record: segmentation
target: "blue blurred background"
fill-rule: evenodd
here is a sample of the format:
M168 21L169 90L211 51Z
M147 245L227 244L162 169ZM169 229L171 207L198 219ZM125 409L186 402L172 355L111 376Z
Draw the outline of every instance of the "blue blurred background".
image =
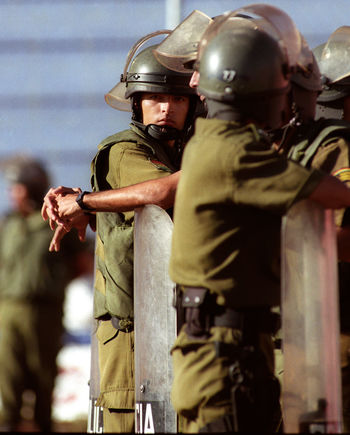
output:
M136 40L147 33L160 29L174 28L177 23L196 8L211 16L249 4L258 2L237 0L54 0L0 0L0 109L0 166L14 154L25 153L44 160L52 176L52 185L78 186L89 190L90 163L99 142L105 137L128 126L130 114L113 110L104 101L104 94L118 82L123 69L128 51ZM290 15L312 48L325 41L338 26L350 24L350 0L270 0L259 3L268 3L280 7ZM5 183L0 171L0 214L8 208Z

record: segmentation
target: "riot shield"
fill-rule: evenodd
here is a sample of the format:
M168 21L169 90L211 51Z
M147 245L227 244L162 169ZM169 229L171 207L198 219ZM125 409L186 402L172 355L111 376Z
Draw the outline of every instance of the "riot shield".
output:
M103 408L96 405L96 402L100 392L100 377L99 372L98 349L98 340L96 336L97 326L97 321L95 320L95 325L92 332L91 339L91 364L89 386L89 399L88 422L87 433L103 433Z
M170 349L176 337L176 312L172 305L173 291L174 285L170 279L168 271L173 223L167 213L159 207L154 205L148 205L135 211L134 246L134 300L135 360L135 396L136 400L135 425L137 433L177 433L176 414L170 403L170 392L172 380L172 371Z
M317 204L309 200L304 200L296 204L282 220L282 319L284 366L282 404L283 408L284 428L286 433L304 432L309 433L341 433L342 427L341 385L340 364L338 300L337 259L335 228L332 210L325 210Z

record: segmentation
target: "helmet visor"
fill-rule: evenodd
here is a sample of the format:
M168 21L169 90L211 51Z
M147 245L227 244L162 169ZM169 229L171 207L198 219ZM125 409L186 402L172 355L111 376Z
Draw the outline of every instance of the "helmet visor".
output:
M132 112L131 106L131 102L130 99L125 98L126 87L126 83L124 82L120 82L115 86L113 87L110 91L105 94L105 99L106 103L115 109L122 111Z
M252 20L255 26L268 33L277 40L285 56L289 66L296 66L299 58L302 44L301 35L292 19L283 11L276 7L266 4L255 4L249 6L243 7L231 12L226 13L216 19L216 24L212 23L206 30L199 47L198 59L200 59L202 51L211 39L220 32L233 25L236 25L237 21L233 20L234 17L240 17L247 21Z
M350 26L342 26L332 33L324 47L319 58L319 66L322 73L332 84L340 82L343 85L350 85Z
M212 20L207 15L200 11L195 10L172 31L170 35L165 38L154 51L155 56L159 62L169 69L179 72L190 72L192 69L192 65L197 57L198 45L204 32Z

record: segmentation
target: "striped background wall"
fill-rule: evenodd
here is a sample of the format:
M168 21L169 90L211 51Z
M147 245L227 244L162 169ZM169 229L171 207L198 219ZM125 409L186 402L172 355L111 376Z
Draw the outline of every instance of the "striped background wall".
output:
M0 0L0 164L15 153L23 152L43 159L52 175L52 183L89 188L89 165L100 140L128 126L129 115L112 109L104 101L104 93L113 87L120 77L128 50L135 41L146 33L166 27L166 0ZM272 0L263 2L273 4L280 7L290 14L312 47L324 41L333 30L343 24L350 24L349 0L318 1L314 0ZM257 1L209 0L182 0L182 19L194 9L199 9L211 16ZM0 195L0 214L8 207L7 195ZM0 185L5 185L0 173ZM343 22L348 17L348 23Z

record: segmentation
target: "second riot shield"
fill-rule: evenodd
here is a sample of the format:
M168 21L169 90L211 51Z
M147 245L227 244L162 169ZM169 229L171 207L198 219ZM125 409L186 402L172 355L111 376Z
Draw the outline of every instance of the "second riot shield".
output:
M136 433L177 433L176 414L170 403L170 392L172 380L172 369L170 351L176 337L176 313L172 303L174 285L170 279L168 272L173 224L168 214L162 209L154 205L148 205L135 211L134 244L134 297L135 361Z
M89 403L87 433L103 433L103 408L96 405L97 400L100 393L100 378L98 358L98 340L96 335L97 329L97 320L94 320L94 324L92 333L91 338L91 364L90 369L89 392Z
M286 433L342 433L341 383L340 364L338 298L337 255L333 211L324 209L312 201L306 200L296 204L282 220L282 318L284 369L282 402L284 418L284 429Z

